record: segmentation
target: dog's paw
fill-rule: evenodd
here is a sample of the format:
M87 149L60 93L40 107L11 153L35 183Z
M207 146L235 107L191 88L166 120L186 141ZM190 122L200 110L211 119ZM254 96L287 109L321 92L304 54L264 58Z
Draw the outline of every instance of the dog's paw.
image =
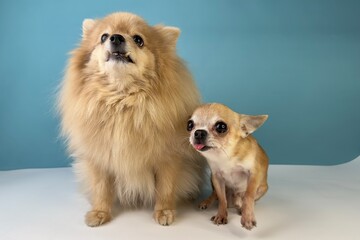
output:
M208 203L209 202L205 200L201 202L198 207L199 209L203 210L207 209L209 205Z
M102 211L97 211L93 210L95 211L90 211L86 213L85 220L86 224L91 227L96 227L101 225L111 220L111 216L110 213Z
M223 224L227 224L228 222L227 217L226 215L218 214L214 216L211 219L212 222L217 225Z
M249 213L245 211L242 212L241 222L242 226L248 230L251 230L254 226L255 228L257 224L255 218L254 213Z
M174 222L175 214L175 210L156 210L154 213L154 218L156 222L163 226L167 226L173 223Z

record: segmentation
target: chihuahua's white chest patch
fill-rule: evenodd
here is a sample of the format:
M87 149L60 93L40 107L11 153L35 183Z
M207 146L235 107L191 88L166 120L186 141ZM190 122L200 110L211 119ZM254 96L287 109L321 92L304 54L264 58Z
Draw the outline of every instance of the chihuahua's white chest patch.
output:
M250 170L252 167L253 160L251 155L248 157L239 161L239 159L233 158L228 157L224 152L220 151L213 151L211 150L203 153L207 160L211 169L212 173L221 178L225 181L225 185L229 188L233 189L236 192L245 192L247 187Z

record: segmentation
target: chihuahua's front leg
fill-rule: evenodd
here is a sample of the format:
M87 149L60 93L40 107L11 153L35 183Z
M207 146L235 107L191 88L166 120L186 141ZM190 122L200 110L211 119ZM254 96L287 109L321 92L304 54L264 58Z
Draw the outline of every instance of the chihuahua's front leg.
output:
M213 216L210 220L215 224L219 225L220 224L227 224L227 202L225 188L225 181L221 175L217 173L213 173L212 176L212 182L214 186L219 202L217 215Z
M244 195L243 200L241 211L242 216L241 217L241 223L243 227L249 230L251 230L255 225L256 227L256 221L254 211L255 198L258 186L258 180L255 174L250 173L248 184L246 191Z

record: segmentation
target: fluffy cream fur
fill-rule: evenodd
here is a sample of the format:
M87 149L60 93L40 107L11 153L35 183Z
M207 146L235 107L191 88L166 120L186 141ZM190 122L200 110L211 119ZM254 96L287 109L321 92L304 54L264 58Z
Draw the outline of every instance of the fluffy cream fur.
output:
M156 221L163 225L171 224L174 218L175 201L195 196L199 190L202 178L204 161L189 145L187 140L186 121L199 104L199 96L189 71L176 53L176 42L180 32L177 28L161 26L150 26L138 16L128 13L114 13L102 19L92 20L87 18L83 23L83 36L80 45L72 52L59 96L59 109L61 117L62 133L66 138L69 151L75 161L75 167L79 177L90 197L92 208L86 215L86 223L90 226L96 226L111 220L111 205L117 196L123 207L155 204L154 216ZM126 48L134 63L123 63L108 59L109 55L108 44L99 42L103 33L123 35L126 41ZM144 47L137 46L133 40L135 33L144 39Z

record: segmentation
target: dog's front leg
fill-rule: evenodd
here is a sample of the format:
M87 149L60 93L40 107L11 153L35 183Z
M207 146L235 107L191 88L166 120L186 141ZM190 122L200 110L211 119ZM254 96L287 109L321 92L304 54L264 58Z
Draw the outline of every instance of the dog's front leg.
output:
M199 208L203 210L208 208L216 199L217 201L217 195L215 190L213 190L211 194L208 198L204 200L199 204Z
M243 198L243 203L241 209L242 216L241 217L241 223L243 227L249 230L251 230L256 224L255 216L254 212L255 198L258 187L258 180L255 174L251 173L250 174L247 187L245 194Z
M82 177L84 181L88 184L86 187L89 192L92 209L88 211L85 217L85 221L88 226L93 227L99 226L111 220L111 211L112 205L114 201L114 179L108 174L92 164L88 161L81 161L75 165L78 170L82 172Z
M175 165L177 163L173 163L169 164L167 163L162 163L156 171L155 174L156 191L156 195L154 213L154 217L155 221L161 225L166 226L172 224L175 218L176 199L175 186L177 179L177 173Z
M227 204L226 193L225 182L221 175L217 174L218 173L213 173L212 176L212 182L218 198L219 202L217 215L213 216L211 219L214 223L218 225L221 224L227 224Z

